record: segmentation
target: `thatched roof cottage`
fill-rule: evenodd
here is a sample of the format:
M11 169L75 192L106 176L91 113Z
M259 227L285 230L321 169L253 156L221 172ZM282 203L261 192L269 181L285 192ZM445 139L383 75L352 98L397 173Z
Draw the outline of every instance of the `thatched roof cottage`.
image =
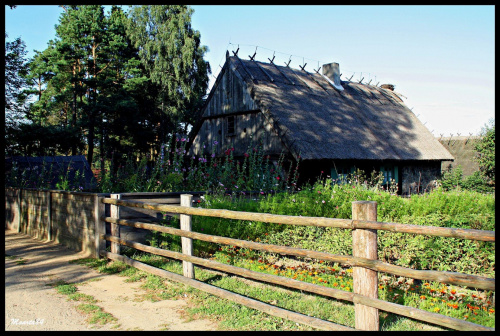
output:
M5 157L5 174L8 184L12 183L11 179L17 178L18 181L24 180L26 187L31 188L36 186L35 181L46 180L50 189L57 189L57 184L62 179L66 179L72 185L86 191L92 190L97 187L97 181L84 155L78 155L74 156L49 156L39 157L21 156Z
M391 85L376 86L340 80L339 64L335 63L323 65L322 72L313 73L275 64L241 59L237 55L231 56L227 52L225 65L220 72L203 108L202 116L191 132L191 153L198 155L210 153L214 149L219 156L228 148L234 148L234 157L243 156L251 142L263 142L265 153L276 161L283 150L291 161L301 159L300 172L303 181L311 180L323 173L336 179L359 168L369 174L373 170L383 172L387 180L395 179L403 193L408 193L413 182L425 186L431 181L439 177L441 172L441 162L455 159L405 105Z

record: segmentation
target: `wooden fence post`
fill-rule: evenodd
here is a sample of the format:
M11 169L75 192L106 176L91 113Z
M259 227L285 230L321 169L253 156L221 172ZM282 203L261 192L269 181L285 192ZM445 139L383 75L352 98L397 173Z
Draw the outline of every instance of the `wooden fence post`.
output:
M52 198L51 196L52 194L50 190L48 191L46 191L47 207L47 240L50 241L52 240L52 212L51 208L52 204Z
M181 237L182 253L191 256L193 255L193 247L191 238ZM192 230L191 219L191 215L180 214L180 230L190 231ZM183 261L183 276L194 279L195 277L194 266L191 262ZM180 197L181 202L180 203L181 206L192 207L192 195L188 194L182 194Z
M105 204L101 202L104 197L102 197L97 194L94 197L94 206L95 236L95 257L99 259L101 257L100 253L106 251L106 241L99 236L106 234L106 223L100 218L105 216Z
M354 229L352 233L353 241L353 256L358 257L377 260L377 230L367 229ZM378 272L368 269L360 267L353 267L353 292L362 295L372 298L378 298ZM379 318L378 309L355 303L355 329L377 331L379 330ZM352 220L358 220L377 221L377 202L371 201L356 201L352 203Z
M16 226L16 230L18 233L21 232L21 218L22 214L21 201L21 195L22 189L20 188L18 189L17 190L17 211Z
M29 221L29 210L28 203L25 198L26 197L25 192L24 193L22 188L20 191L20 219L18 232L28 233ZM26 211L26 218L24 218L24 211ZM23 232L23 224L25 229Z
M111 205L110 208L110 217L118 219L120 219L120 206L116 205ZM115 236L119 238L120 238L120 225L112 223L111 224L111 236ZM111 253L121 254L120 253L120 247L119 243L114 243L113 241L111 244ZM111 198L116 199L121 199L121 194L111 194Z

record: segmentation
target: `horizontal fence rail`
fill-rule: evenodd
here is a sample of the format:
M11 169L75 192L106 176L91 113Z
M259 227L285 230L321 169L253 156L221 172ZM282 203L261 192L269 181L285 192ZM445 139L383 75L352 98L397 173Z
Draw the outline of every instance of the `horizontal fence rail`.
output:
M374 232L376 249L376 230L380 230L494 242L495 236L494 231L489 231L435 227L380 222L376 221L376 202L353 202L353 217L372 220L321 218L253 213L229 210L193 208L190 204L191 196L183 194L184 200L180 206L137 201L122 200L112 194L112 198L102 198L101 203L106 204L147 209L177 214L181 214L181 229L119 218L119 212L111 217L101 216L102 223L110 223L113 229L110 236L101 228L98 238L102 241L109 241L118 253L110 253L101 249L100 255L115 260L120 260L130 265L176 281L185 283L208 292L265 312L275 316L279 316L324 330L378 330L378 320L369 322L363 321L363 314L374 313L378 318L378 309L426 322L457 330L486 331L495 329L415 308L384 301L372 296L367 296L362 292L349 292L312 284L279 276L270 275L201 258L192 256L192 239L253 249L263 251L336 262L352 266L354 270L367 269L417 279L433 281L495 291L495 279L453 272L418 270L388 264L365 255L361 257L336 255L328 253L289 247L254 242L199 233L191 231L190 216L194 215L282 224L333 227L353 230L362 229L368 233ZM237 275L255 280L279 285L354 303L356 314L356 329L346 327L273 306L194 280L193 264ZM183 247L181 253L153 247L119 238L119 225L167 233L181 237ZM183 261L184 276L162 270L119 255L119 245ZM354 216L354 203L375 203L375 217L360 215ZM366 315L367 320L372 319Z
M133 259L120 255L108 252L102 252L101 254L109 259L121 261L133 267L168 279L186 284L190 286L220 297L231 300L251 308L262 311L271 315L302 323L318 329L329 330L354 331L355 329L319 319L270 305L257 300L246 297L187 277L148 265Z
M104 221L111 223L156 231L200 240L204 241L253 249L262 251L271 252L302 257L307 257L322 260L336 262L351 266L363 267L381 272L418 279L472 287L488 290L495 290L495 279L453 272L449 272L422 270L417 270L389 264L378 260L374 260L350 256L338 255L310 250L254 242L224 237L210 235L157 225L129 220L118 219L105 216Z
M230 219L255 221L271 223L295 225L325 227L331 227L347 229L364 229L385 230L395 232L418 234L436 236L457 238L482 241L495 242L495 231L478 230L472 229L449 228L393 223L360 220L342 219L318 217L294 216L256 213L219 209L208 209L167 205L148 202L117 200L107 198L102 201L108 204L127 206L181 214L223 218Z
M491 328L485 327L469 322L415 308L405 306L388 302L378 299L374 299L354 293L318 285L305 283L301 281L279 276L266 274L205 259L186 255L182 253L166 250L149 246L108 235L102 235L100 238L139 250L170 258L191 262L198 265L217 270L241 276L247 278L305 291L312 293L356 303L361 303L365 305L411 318L459 330L491 330Z

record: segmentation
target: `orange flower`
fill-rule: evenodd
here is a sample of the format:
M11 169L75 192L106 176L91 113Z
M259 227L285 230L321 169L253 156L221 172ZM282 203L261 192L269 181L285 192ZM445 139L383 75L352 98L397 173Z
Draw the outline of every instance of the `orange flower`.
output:
M494 309L490 308L488 312L490 313L494 313L496 311Z
M334 283L333 286L336 287L338 286L338 283Z
M427 298L423 295L419 297L421 298L420 299L424 300Z
M456 308L457 310L458 306L457 304L453 304L452 306L455 310Z
M452 289L451 294L455 295L453 294L456 294L456 292L457 291L453 290Z

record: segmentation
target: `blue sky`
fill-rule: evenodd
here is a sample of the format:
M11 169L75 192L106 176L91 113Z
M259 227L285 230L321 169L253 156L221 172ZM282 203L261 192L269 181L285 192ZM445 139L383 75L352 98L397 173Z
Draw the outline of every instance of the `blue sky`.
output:
M395 84L395 91L406 97L404 101L435 136L466 135L477 134L488 121L494 118L495 55L494 46L495 15L493 6L249 6L195 5L192 20L193 28L200 31L202 44L208 46L209 50L205 57L212 67L212 84L224 62L226 50L234 51L239 47L239 56L245 59L257 52L256 59L265 62L274 55L276 64L283 64L291 59L290 66L297 68L307 62L306 70L311 71L326 63L339 62L342 76L358 80ZM62 11L58 6L19 6L13 10L5 6L6 33L9 41L19 36L25 41L29 51L45 49L49 40L55 38L54 28Z

